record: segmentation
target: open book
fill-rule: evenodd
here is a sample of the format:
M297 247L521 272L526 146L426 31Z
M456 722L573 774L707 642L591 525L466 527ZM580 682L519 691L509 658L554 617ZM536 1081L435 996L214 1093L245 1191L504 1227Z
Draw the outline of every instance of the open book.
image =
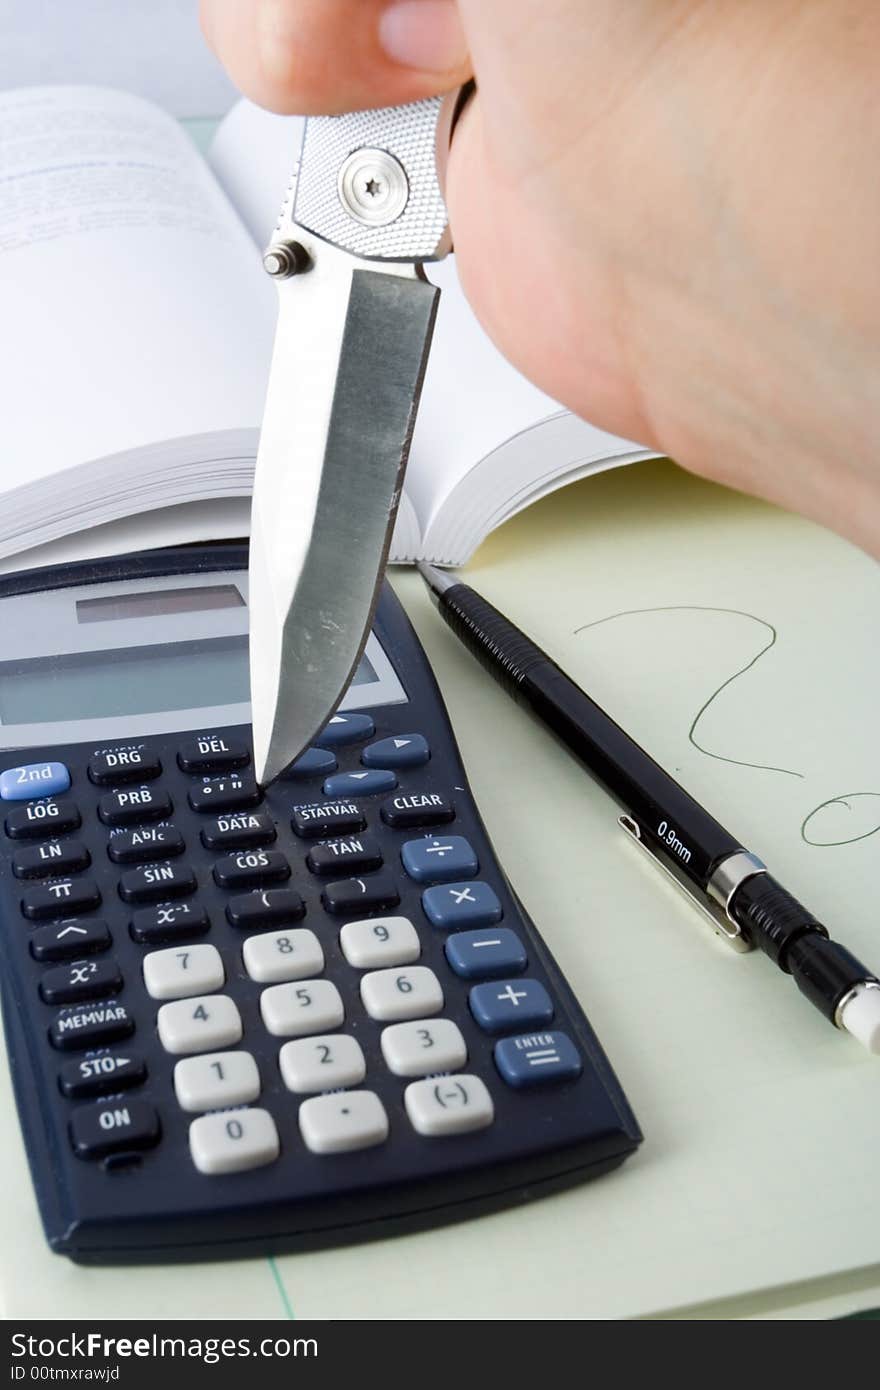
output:
M205 160L176 121L155 106L123 92L88 87L44 87L0 95L0 564L4 570L139 547L244 534L276 313L275 288L262 269L261 255L299 151L300 119L272 116L243 101L225 119ZM443 291L435 339L392 549L392 560L462 564L491 529L547 492L586 473L648 456L641 447L606 434L571 415L521 377L493 347L465 303L452 259L428 270Z

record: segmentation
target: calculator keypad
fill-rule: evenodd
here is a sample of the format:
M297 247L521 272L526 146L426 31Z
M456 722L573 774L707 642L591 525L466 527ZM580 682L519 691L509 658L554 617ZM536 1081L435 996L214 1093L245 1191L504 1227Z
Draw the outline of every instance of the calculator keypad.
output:
M211 1180L306 1159L322 1166L337 1156L394 1148L395 1139L435 1150L495 1125L499 1098L579 1076L583 1065L520 934L506 925L490 857L475 838L462 787L437 790L426 777L443 763L420 732L388 733L365 714L337 715L265 797L252 777L250 747L236 731L193 735L153 753L146 747L96 753L71 777L72 795L23 802L5 813L10 852L31 960L42 967L37 989L55 1062L54 1073L73 1152L93 1165L151 1161L175 1135L184 1135L192 1173Z

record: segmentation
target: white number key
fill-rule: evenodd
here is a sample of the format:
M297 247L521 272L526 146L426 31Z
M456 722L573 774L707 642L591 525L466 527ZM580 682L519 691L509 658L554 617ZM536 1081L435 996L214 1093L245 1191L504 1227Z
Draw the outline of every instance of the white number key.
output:
M338 1028L344 1020L344 1007L339 991L332 982L325 980L306 980L299 983L273 985L261 993L260 1004L262 1019L269 1032L276 1036L302 1036Z
M238 1008L230 997L223 995L209 995L164 1004L158 1011L157 1022L159 1037L166 1051L176 1055L212 1051L238 1043L242 1036L242 1023Z
M256 1063L252 1055L246 1052L219 1052L212 1054L187 1058L176 1063L174 1070L174 1087L178 1102L185 1111L196 1112L247 1104L257 1099L260 1093L260 1078Z
M411 1123L419 1134L430 1137L460 1134L483 1128L491 1124L494 1118L494 1107L490 1094L483 1081L477 1076L460 1074L456 1076L413 1082L404 1091L404 1104Z
M363 1051L355 1038L344 1034L331 1034L286 1042L279 1051L279 1063L283 1080L289 1090L300 1094L358 1085L365 1079L366 1067Z
M435 1073L455 1070L466 1065L468 1055L465 1040L458 1026L450 1019L438 1019L433 1021L416 1021L400 1023L384 1029L380 1038L381 1048L386 1064L395 1075L406 1077L419 1077Z
M389 1126L386 1112L378 1096L371 1091L352 1091L312 1097L301 1104L299 1111L299 1124L304 1143L314 1154L329 1154L347 1152L377 1145L387 1138Z
M156 1000L180 999L209 993L222 987L226 979L222 959L216 947L207 943L189 946L174 947L149 953L143 958L143 977L148 994Z
M356 969L368 969L410 964L417 960L421 953L420 941L415 928L408 918L401 916L391 916L347 923L340 932L340 944L347 962Z
M191 1123L189 1131L190 1152L196 1168L203 1174L212 1175L224 1174L263 1166L274 1161L280 1153L279 1137L273 1118L265 1109L249 1108L243 1110L202 1116Z
M324 953L315 932L304 929L288 930L259 934L248 938L243 947L243 960L248 976L257 982L271 984L314 976L324 970Z
M375 1020L386 1022L426 1017L437 1013L443 1008L444 996L439 981L433 971L426 967L415 966L407 969L386 969L366 975L361 979L361 997L368 1014Z

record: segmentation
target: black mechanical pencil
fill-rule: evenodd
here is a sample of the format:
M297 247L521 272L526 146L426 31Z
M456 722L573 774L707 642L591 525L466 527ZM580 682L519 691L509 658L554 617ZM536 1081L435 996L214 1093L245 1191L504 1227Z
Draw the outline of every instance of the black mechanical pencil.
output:
M419 568L446 623L515 700L535 714L565 745L625 809L618 823L686 892L710 918L715 929L738 951L759 946L782 971L791 975L804 995L830 1022L854 1036L871 1052L880 1053L880 981L854 955L830 938L826 928L770 875L762 861L749 851L680 786L543 651L487 601L456 577L424 563Z

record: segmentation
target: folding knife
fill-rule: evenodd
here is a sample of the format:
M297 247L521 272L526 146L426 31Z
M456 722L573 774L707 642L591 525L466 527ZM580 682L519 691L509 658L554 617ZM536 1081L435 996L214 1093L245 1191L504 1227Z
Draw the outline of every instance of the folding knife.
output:
M452 244L439 175L461 98L460 94L391 108L307 120L299 165L263 262L279 287L279 316L254 484L250 554L250 661L255 773L261 784L270 782L303 751L338 705L354 674L370 628L387 557L440 294L425 278L422 264L445 256Z

